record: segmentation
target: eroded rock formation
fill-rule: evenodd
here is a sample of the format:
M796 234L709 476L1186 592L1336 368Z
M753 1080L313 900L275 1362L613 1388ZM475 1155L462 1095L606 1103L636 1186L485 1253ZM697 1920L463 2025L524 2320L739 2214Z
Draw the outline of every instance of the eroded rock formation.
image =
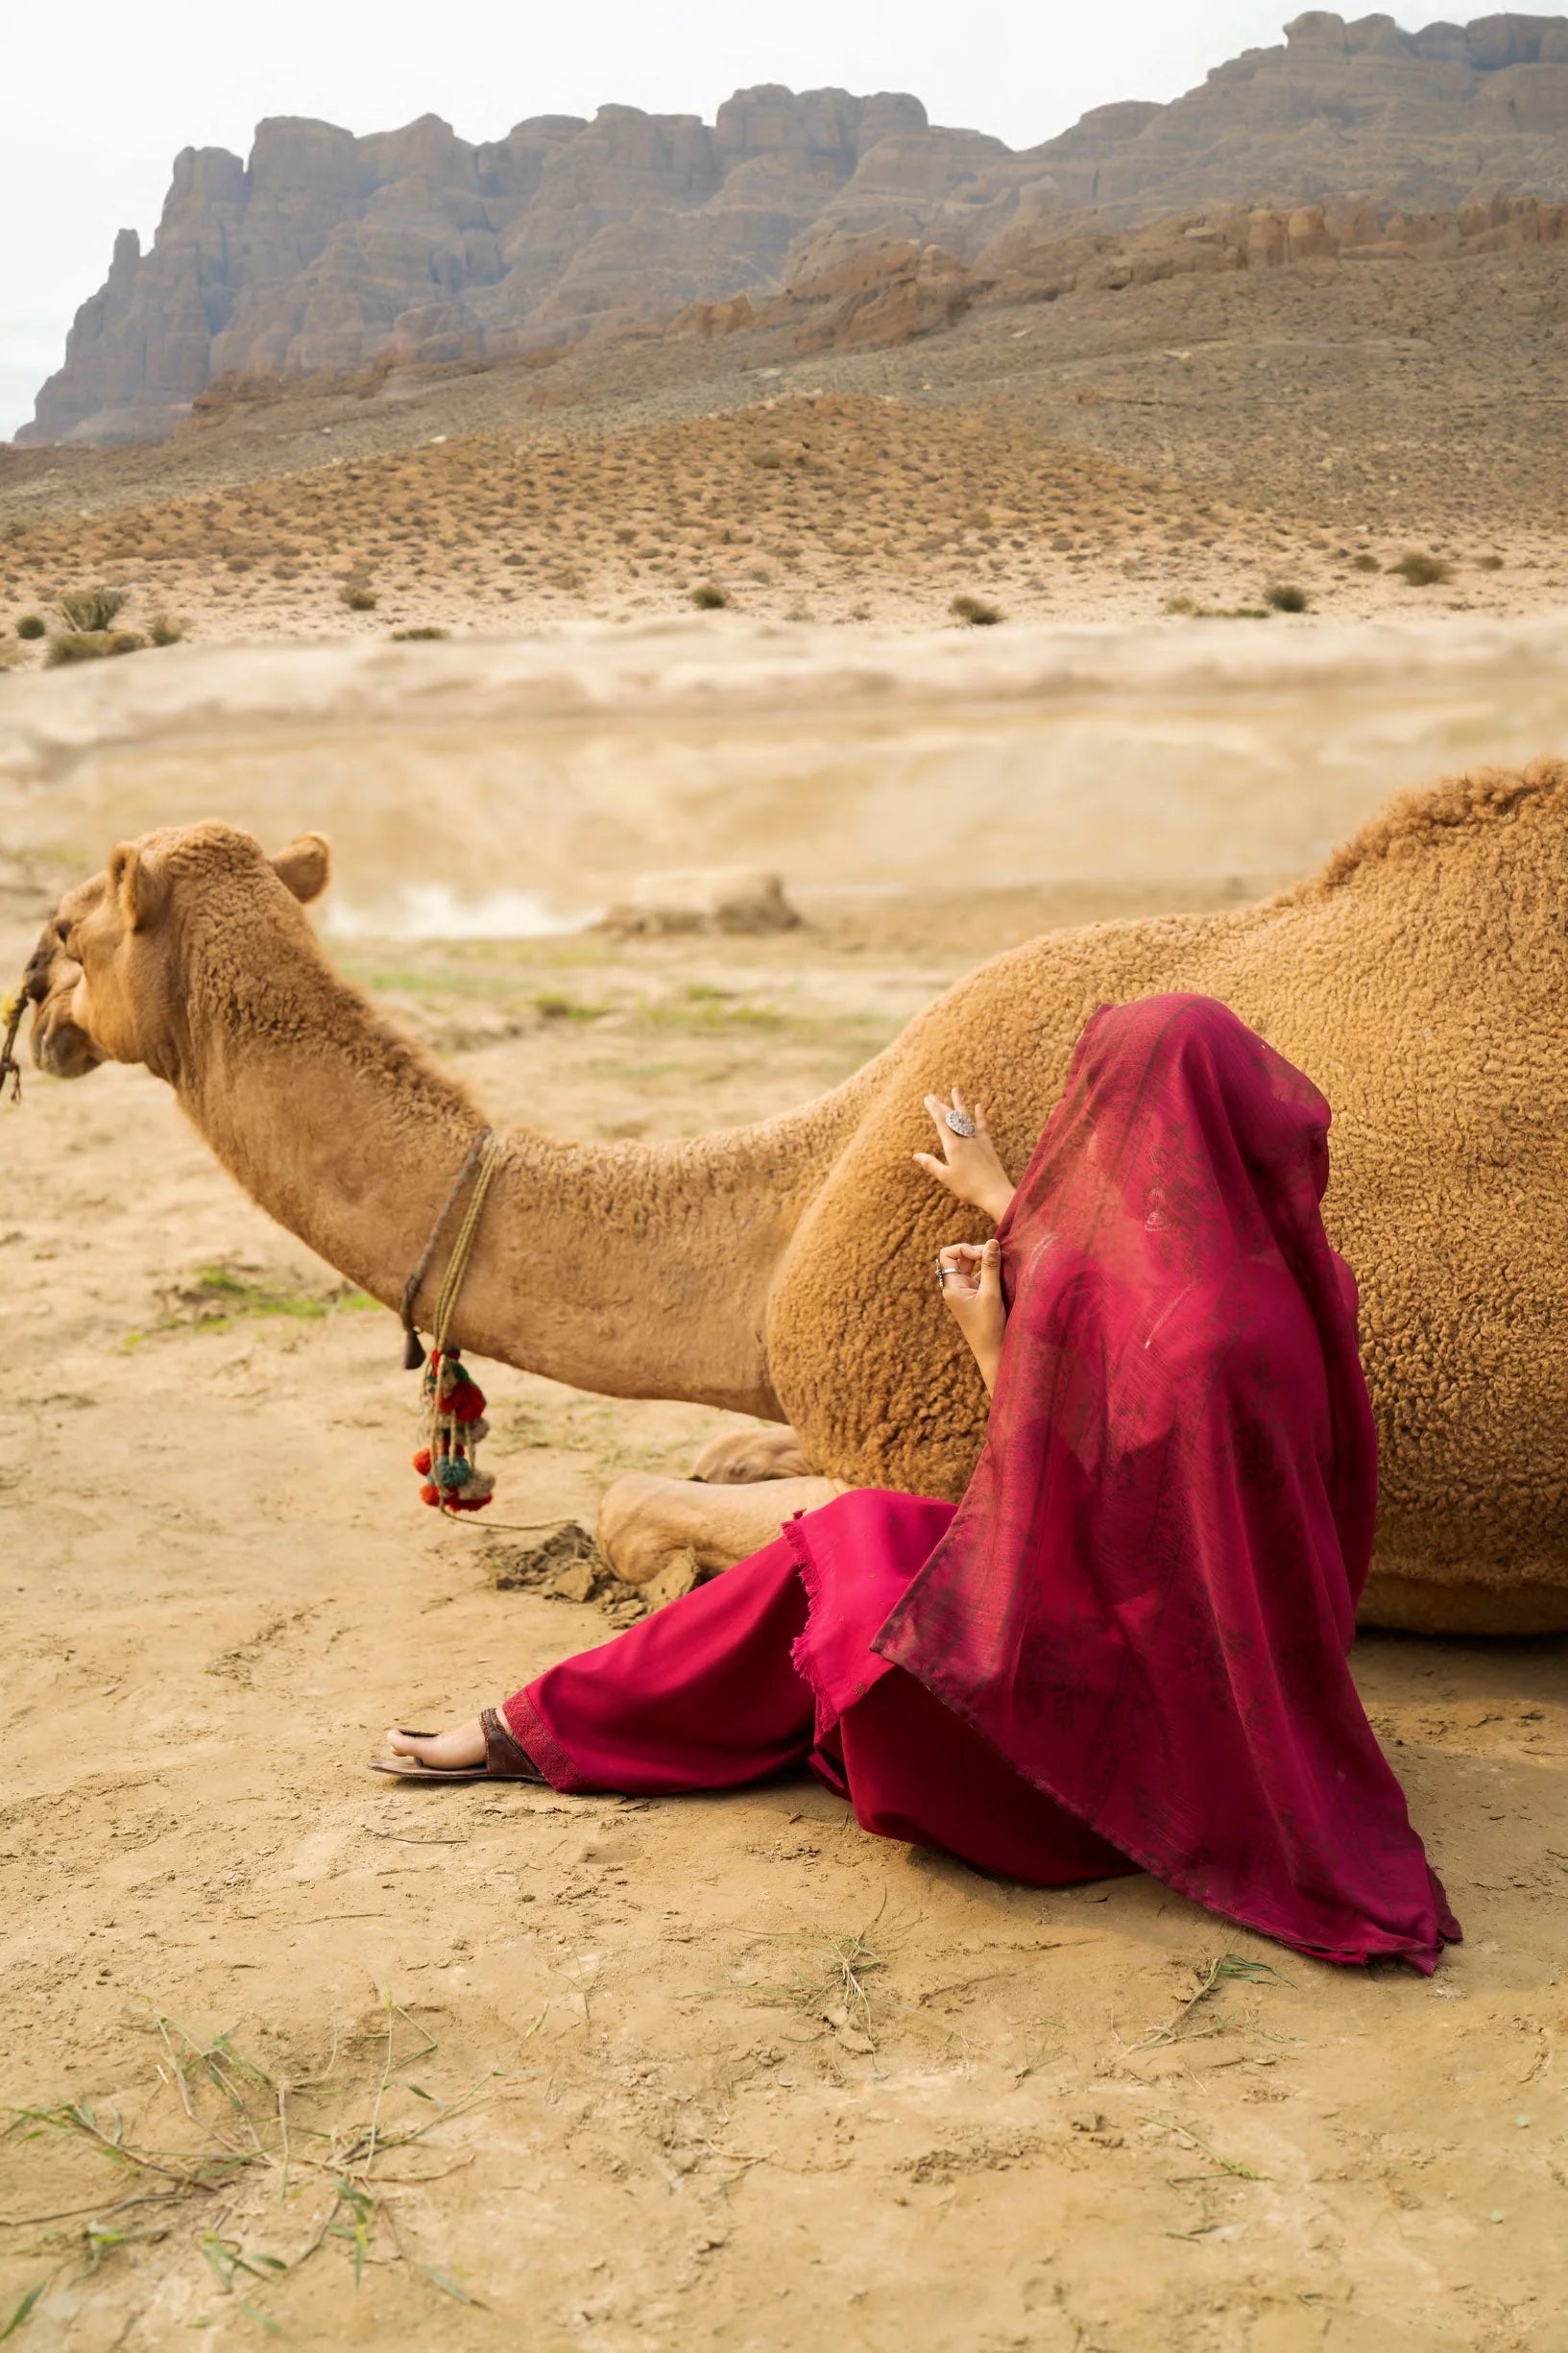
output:
M970 265L941 248L905 241L863 247L852 256L793 280L777 295L754 302L748 294L685 307L663 330L671 337L712 338L749 329L780 333L792 352L895 346L951 323L975 306L1049 302L1083 288L1107 294L1177 277L1315 263L1421 259L1568 243L1568 205L1529 197L1499 197L1455 208L1408 213L1375 206L1363 199L1291 207L1221 207L1197 215L1179 215L1130 230L1061 233L1028 222L1005 231Z
M849 294L870 253L903 252L906 280L883 307L883 330L939 320L964 304L966 272L988 277L1073 230L1132 228L1160 216L1219 205L1278 214L1288 255L1299 241L1293 216L1333 200L1359 199L1377 242L1391 211L1428 216L1515 195L1568 199L1568 17L1505 14L1407 34L1384 13L1352 20L1315 10L1294 19L1282 45L1245 52L1170 106L1129 103L1095 109L1063 135L1022 153L979 133L932 127L917 98L763 86L736 93L713 123L608 105L592 120L546 115L520 122L503 139L471 146L435 116L362 139L326 123L280 118L260 124L248 164L221 149L182 153L151 251L122 230L105 286L78 313L62 369L45 384L24 440L110 440L161 434L212 378L525 356L705 304L735 303L734 324L786 288L828 279Z

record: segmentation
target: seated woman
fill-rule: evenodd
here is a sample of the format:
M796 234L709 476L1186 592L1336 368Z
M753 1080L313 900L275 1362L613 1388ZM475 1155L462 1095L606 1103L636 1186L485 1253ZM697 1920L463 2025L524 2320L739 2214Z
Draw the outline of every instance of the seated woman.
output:
M995 1240L943 1249L937 1277L994 1398L985 1446L960 1504L856 1491L785 1525L777 1542L599 1647L564 1662L484 1715L441 1736L393 1732L383 1770L425 1779L511 1774L571 1791L663 1793L731 1786L804 1763L848 1798L866 1831L948 1851L980 1868L1043 1887L1144 1869L1205 1906L1308 1953L1345 1963L1396 1954L1426 1974L1459 1931L1361 1706L1346 1662L1373 1536L1376 1441L1356 1343L1356 1285L1321 1224L1330 1108L1311 1083L1218 1003L1173 993L1096 1013L1016 1194L976 1116L930 1101L945 1156L916 1155L952 1192L1000 1220Z

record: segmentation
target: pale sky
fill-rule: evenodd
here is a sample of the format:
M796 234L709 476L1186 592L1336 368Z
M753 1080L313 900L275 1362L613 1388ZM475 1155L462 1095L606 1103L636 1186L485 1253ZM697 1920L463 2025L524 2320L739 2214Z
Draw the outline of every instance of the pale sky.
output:
M68 7L0 0L0 213L7 249L0 266L0 437L27 419L37 383L60 363L73 312L104 280L116 230L133 226L149 245L179 149L214 144L247 156L255 121L272 113L321 117L365 134L434 110L470 140L497 137L522 117L550 111L589 115L607 101L712 116L735 87L765 82L915 92L937 122L987 131L1018 148L1055 134L1093 106L1123 98L1170 99L1202 80L1208 68L1247 46L1275 43L1300 0L1120 0L1103 8L1070 0L272 0L241 9L234 0L75 1ZM1400 23L1416 27L1442 11L1396 9Z

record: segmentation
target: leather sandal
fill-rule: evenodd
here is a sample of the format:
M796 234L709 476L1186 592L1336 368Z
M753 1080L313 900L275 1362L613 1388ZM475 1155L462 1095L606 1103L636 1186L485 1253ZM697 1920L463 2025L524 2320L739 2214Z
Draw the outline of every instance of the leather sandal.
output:
M451 1768L433 1767L412 1758L378 1758L371 1761L371 1769L398 1778L462 1783L488 1778L528 1782L546 1786L545 1778L509 1730L497 1710L484 1709L480 1719L485 1734L486 1753L484 1763ZM440 1735L407 1731L405 1736L415 1738L432 1738Z

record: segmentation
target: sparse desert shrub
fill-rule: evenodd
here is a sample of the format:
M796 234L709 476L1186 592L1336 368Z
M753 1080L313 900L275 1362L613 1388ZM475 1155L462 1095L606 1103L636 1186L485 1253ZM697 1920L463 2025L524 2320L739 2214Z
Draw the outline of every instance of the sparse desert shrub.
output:
M378 601L375 594L367 583L361 580L352 580L344 584L339 593L341 602L350 610L355 612L370 612L375 609Z
M1204 619L1266 619L1272 617L1270 605L1224 607L1206 606L1188 594L1178 594L1166 599L1163 609L1169 615Z
M101 634L109 631L127 600L124 592L105 587L97 587L63 593L58 600L59 610L71 633Z
M164 647L180 643L185 634L183 624L168 614L160 612L151 617L148 627L148 636L151 643L157 647Z
M1451 577L1451 567L1444 561L1425 551L1411 549L1388 566L1388 570L1401 577L1411 587L1425 587L1444 582Z
M1266 602L1275 613L1301 614L1308 610L1310 598L1307 592L1298 585L1291 583L1272 583L1265 590Z
M977 627L996 625L1002 620L1003 616L1000 608L979 597L965 593L954 596L950 603L949 610L951 617L963 625Z
M1360 573L1377 573L1381 569L1377 558L1369 552L1363 551L1355 555L1352 561L1352 568Z
M699 611L710 611L725 609L731 604L731 598L728 591L714 583L710 582L697 585L689 591L689 600Z
M1489 572L1497 572L1505 568L1504 559L1497 554L1487 554L1478 559L1478 570Z
M46 635L46 625L42 618L34 612L21 617L16 623L16 636L23 641L36 641Z
M51 637L45 667L61 667L82 662L130 653L145 647L146 639L135 632L101 630L91 631L61 631Z
M390 633L392 641L400 643L444 641L449 639L450 631L443 626L426 624L395 629Z

